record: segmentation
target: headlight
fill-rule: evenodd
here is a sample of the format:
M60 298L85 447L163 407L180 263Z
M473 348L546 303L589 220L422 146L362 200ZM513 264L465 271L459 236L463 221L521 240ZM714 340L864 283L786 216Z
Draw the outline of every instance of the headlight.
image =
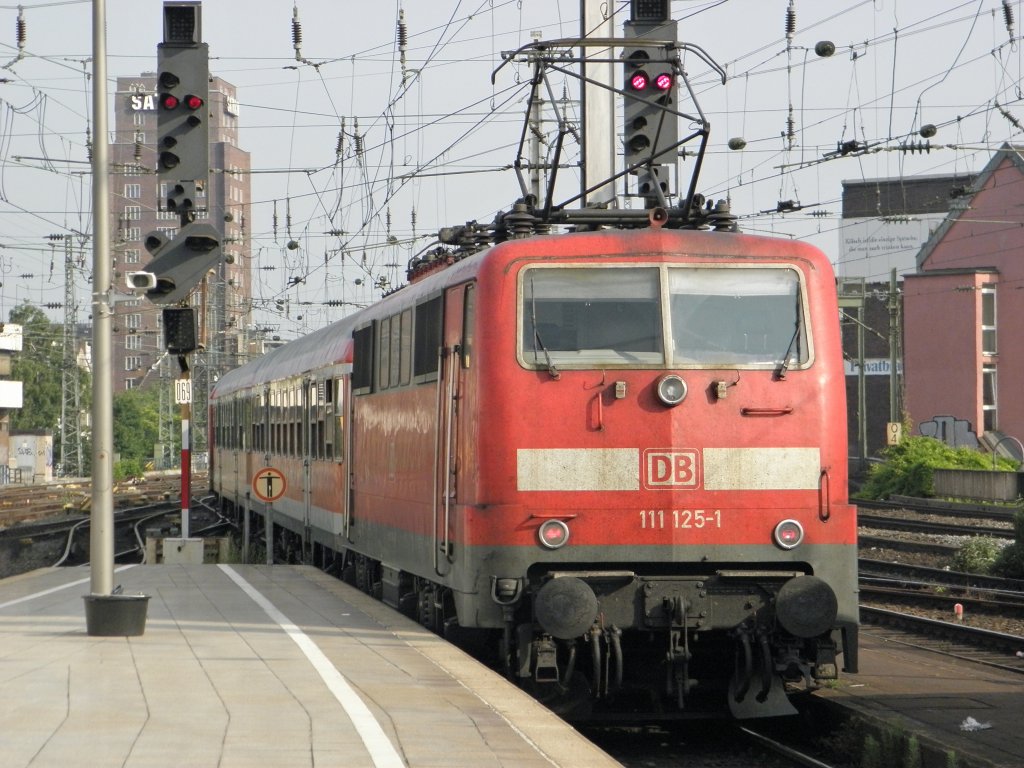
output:
M567 524L560 520L551 519L546 521L541 524L538 530L539 541L545 547L551 549L556 549L565 545L569 538L569 530Z
M682 402L687 394L687 385L679 375L675 374L666 374L659 379L656 386L657 394L662 403L670 407L675 406Z
M787 519L778 523L773 532L773 540L780 548L788 550L793 549L801 544L804 536L804 531L800 523L793 519Z

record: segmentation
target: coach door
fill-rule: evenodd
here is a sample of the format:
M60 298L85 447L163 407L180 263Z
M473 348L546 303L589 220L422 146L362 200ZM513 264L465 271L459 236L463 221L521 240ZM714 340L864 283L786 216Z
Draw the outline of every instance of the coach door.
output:
M445 575L456 554L452 538L454 526L453 512L460 495L460 484L464 469L462 445L464 441L464 395L466 378L465 373L469 358L466 329L467 313L473 306L473 283L450 288L445 294L443 314L442 346L440 351L439 382L438 395L439 399L437 488L435 523L435 570L440 575Z

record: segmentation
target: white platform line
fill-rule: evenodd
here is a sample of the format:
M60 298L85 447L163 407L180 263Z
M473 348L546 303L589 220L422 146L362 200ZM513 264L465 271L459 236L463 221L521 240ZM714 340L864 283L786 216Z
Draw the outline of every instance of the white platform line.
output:
M81 579L18 598L0 604L1 609L44 596L78 585L89 583L92 577ZM117 573L135 567L134 563L116 568L114 572Z
M379 723L363 701L333 664L319 648L300 628L295 625L263 595L228 565L217 566L264 610L271 619L278 624L299 647L348 715L377 768L397 768L405 764Z

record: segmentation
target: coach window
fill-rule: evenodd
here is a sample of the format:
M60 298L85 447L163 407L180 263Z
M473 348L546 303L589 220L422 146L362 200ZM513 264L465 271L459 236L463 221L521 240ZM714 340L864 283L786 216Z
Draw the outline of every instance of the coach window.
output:
M412 329L413 325L411 309L406 309L401 314L400 345L399 378L399 384L403 386L408 385L411 380L412 354Z
M463 321L461 351L461 359L462 367L468 369L471 365L475 336L475 288L473 284L466 285L463 308Z
M324 430L324 458L328 460L334 460L334 442L333 431L334 409L334 396L335 382L331 379L326 379L322 384L324 392L325 401L322 427Z
M401 315L395 315L391 319L389 350L390 354L390 374L388 386L392 388L399 386L400 374L401 340Z
M373 371L373 352L374 330L373 323L353 332L354 349L353 354L352 389L354 394L365 394L372 391Z
M345 453L346 447L344 437L345 415L344 390L344 379L337 379L333 381L335 398L334 398L335 416L332 427L333 431L334 457L337 461L342 462L345 460Z
M377 389L385 389L389 387L390 378L391 356L390 348L391 346L391 317L382 319L379 323L378 347L377 356L378 363L377 380Z
M415 310L413 368L413 374L417 383L437 379L439 351L442 337L442 300L440 295L417 306Z
M303 397L303 389L300 383L296 382L293 386L291 392L291 408L290 429L291 433L290 442L290 452L292 456L299 456L302 445L303 409L302 405Z

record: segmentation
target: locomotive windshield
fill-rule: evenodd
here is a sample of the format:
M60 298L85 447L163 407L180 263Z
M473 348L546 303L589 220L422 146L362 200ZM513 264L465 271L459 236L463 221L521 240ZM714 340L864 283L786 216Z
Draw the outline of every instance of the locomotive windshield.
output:
M523 355L528 362L544 364L548 356L558 362L603 364L611 362L658 363L664 361L658 268L560 268L531 270L525 273Z
M786 368L807 362L808 350L798 272L786 267L727 268L696 266L602 267L535 268L524 271L522 286L522 358L527 365L585 367L612 365L739 366Z

